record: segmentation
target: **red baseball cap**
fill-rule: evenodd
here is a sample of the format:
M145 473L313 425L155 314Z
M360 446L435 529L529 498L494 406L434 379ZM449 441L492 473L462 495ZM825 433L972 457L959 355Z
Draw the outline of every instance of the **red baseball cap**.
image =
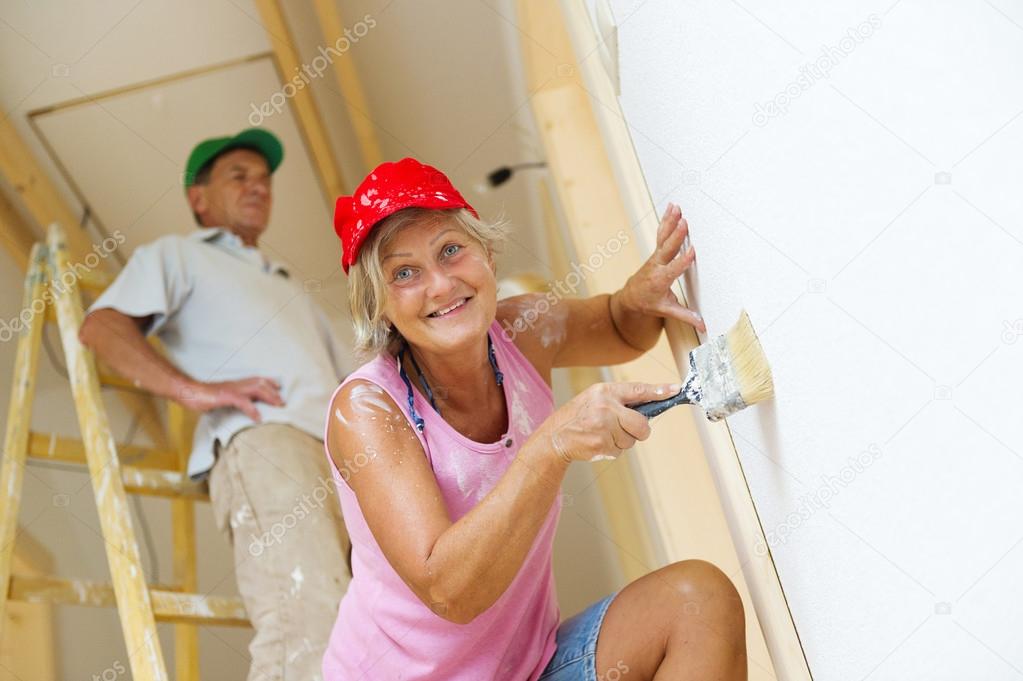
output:
M371 231L381 220L402 209L412 207L443 209L452 208L465 208L478 218L477 212L461 195L442 172L433 167L408 157L396 162L385 162L376 167L359 185L352 196L341 196L335 201L334 228L342 244L342 266L345 274L357 259L360 248Z

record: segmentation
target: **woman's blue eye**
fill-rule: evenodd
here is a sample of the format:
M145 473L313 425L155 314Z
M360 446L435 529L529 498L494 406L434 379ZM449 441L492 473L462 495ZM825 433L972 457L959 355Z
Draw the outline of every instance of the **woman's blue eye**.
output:
M410 268L401 268L394 273L395 280L402 280L406 279L411 276L411 272Z
M443 254L447 256L452 255L462 248L457 244L450 244L444 247Z

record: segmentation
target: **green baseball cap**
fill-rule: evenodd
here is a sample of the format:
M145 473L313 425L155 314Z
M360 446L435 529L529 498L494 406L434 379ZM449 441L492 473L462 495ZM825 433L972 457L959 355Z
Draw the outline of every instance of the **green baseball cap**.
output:
M203 141L196 145L188 157L184 179L185 188L193 185L200 170L219 156L227 151L238 148L251 148L262 154L268 163L270 173L274 172L283 159L283 147L278 138L270 132L260 128L249 128L233 136L211 138Z

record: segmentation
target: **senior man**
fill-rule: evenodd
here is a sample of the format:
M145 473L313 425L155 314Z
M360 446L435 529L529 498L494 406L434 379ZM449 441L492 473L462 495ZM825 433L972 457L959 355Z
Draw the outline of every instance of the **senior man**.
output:
M320 660L349 577L345 565L349 544L323 449L323 410L342 375L341 349L323 312L281 266L265 257L257 245L267 227L272 203L271 180L284 155L280 141L268 131L253 128L236 135L205 140L196 146L188 160L184 183L188 202L200 228L185 236L169 235L137 248L118 278L93 304L80 330L80 340L115 370L141 388L200 412L187 472L195 479L208 475L216 524L232 540L237 585L256 633L250 645L249 681L303 680L320 679ZM163 342L170 361L155 351L143 336L156 333Z

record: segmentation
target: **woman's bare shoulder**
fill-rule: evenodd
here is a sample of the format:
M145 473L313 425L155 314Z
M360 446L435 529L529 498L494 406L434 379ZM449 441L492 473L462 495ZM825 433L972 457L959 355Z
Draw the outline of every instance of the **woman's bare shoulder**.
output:
M422 444L398 405L383 387L367 379L354 379L343 386L337 391L331 403L328 416L327 437L328 451L335 463L340 468L353 462L355 458L375 458L381 452L400 456L404 453L423 452Z
M566 309L558 305L559 299L551 293L527 293L502 299L497 304L497 320L506 338L512 341L549 385L554 359L565 336Z

